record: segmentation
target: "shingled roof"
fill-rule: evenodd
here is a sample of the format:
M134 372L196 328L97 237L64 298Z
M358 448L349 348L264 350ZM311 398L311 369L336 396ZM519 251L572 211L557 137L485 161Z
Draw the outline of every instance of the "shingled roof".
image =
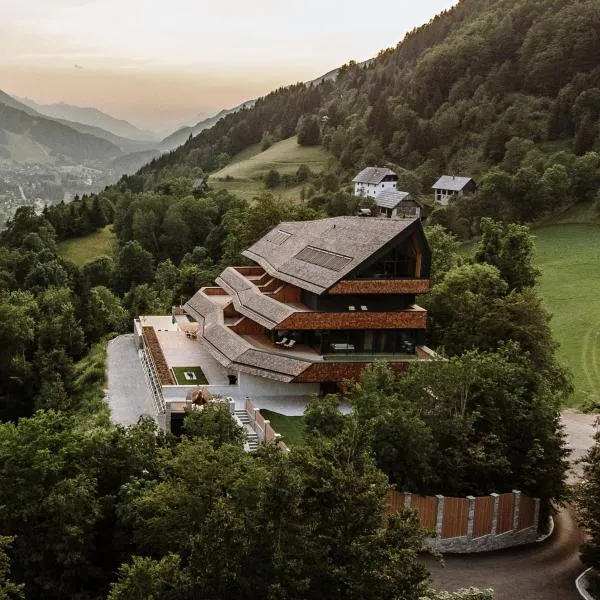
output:
M401 202L410 197L410 193L401 191L387 190L378 195L375 201L380 208L395 209Z
M397 177L394 171L387 168L369 167L362 171L353 179L353 183L376 184L380 184L386 177L391 176Z
M473 180L469 177L459 177L443 175L432 187L434 189L439 189L453 191L460 191L464 189L467 184Z
M334 285L376 252L413 224L418 218L388 220L353 217L338 217L313 221L282 223L242 254L248 258L256 262L272 276L314 293L321 294Z

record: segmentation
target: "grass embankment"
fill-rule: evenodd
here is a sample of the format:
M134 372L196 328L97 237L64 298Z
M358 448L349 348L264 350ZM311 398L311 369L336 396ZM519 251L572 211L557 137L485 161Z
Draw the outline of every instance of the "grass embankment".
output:
M104 393L107 383L106 359L109 336L92 347L87 355L74 366L73 399L77 404L76 413L85 427L92 427L96 425L108 425L110 421L110 410L104 400Z
M261 409L260 412L265 419L269 420L275 432L281 435L283 441L290 447L304 445L304 416L287 416L265 409Z
M332 156L320 146L312 147L303 147L298 145L296 136L274 144L262 153L258 145L252 146L234 157L230 164L212 175L209 180L210 187L214 189L224 189L248 201L252 200L256 195L265 190L263 179L270 170L275 169L282 175L294 175L300 165L306 164L314 174L324 171ZM281 186L270 191L276 196L286 200L298 201L300 197L301 185L287 188Z
M110 225L99 231L83 237L63 241L58 244L58 254L64 259L74 263L78 266L80 266L93 259L103 255L113 255L118 245L117 238Z
M560 361L571 369L574 377L575 393L570 402L572 406L581 407L588 402L600 402L600 224L559 224L537 228L533 232L537 239L536 262L542 273L538 288L547 308L554 315L551 324L554 335L560 344L558 355Z
M173 367L172 370L178 385L208 385L208 380L200 367ZM186 373L195 375L195 379L187 379L185 375Z

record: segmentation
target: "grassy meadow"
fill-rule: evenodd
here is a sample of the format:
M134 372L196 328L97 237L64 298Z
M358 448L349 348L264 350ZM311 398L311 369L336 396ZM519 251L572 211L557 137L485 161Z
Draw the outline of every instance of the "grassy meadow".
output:
M225 189L248 201L252 200L257 194L265 190L263 179L271 169L275 169L282 175L294 175L301 164L305 164L315 173L321 173L327 166L330 156L322 147L303 147L298 145L296 136L276 143L268 149L261 153L259 145L252 146L233 158L227 166L210 176L209 184L212 189ZM275 196L285 200L298 201L300 197L301 185L288 188L281 186L271 191Z
M58 243L58 254L64 259L81 266L87 262L101 255L112 255L115 251L118 245L116 236L112 230L110 225L97 232L80 238L75 238Z
M541 227L533 231L537 241L536 263L542 272L538 287L547 308L553 315L551 324L555 337L560 342L559 360L571 369L574 377L575 393L571 400L571 406L581 407L588 400L600 402L600 225L571 223Z

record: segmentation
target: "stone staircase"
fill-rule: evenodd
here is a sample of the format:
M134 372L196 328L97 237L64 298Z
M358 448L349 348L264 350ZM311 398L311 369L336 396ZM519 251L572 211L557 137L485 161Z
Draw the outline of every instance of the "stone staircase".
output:
M234 413L236 418L242 426L246 429L247 437L245 448L248 452L252 452L258 449L260 442L258 436L252 428L248 415L244 409L236 409Z

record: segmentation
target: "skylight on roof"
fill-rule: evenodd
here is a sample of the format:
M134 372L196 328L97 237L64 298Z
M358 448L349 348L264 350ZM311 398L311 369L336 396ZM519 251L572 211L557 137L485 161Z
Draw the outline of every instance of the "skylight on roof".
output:
M295 257L295 258L304 262L325 268L334 271L340 271L346 267L353 259L349 257L337 254L308 246L299 252Z
M275 229L265 236L264 240L275 245L281 245L291 237L291 234L284 231L277 229Z

